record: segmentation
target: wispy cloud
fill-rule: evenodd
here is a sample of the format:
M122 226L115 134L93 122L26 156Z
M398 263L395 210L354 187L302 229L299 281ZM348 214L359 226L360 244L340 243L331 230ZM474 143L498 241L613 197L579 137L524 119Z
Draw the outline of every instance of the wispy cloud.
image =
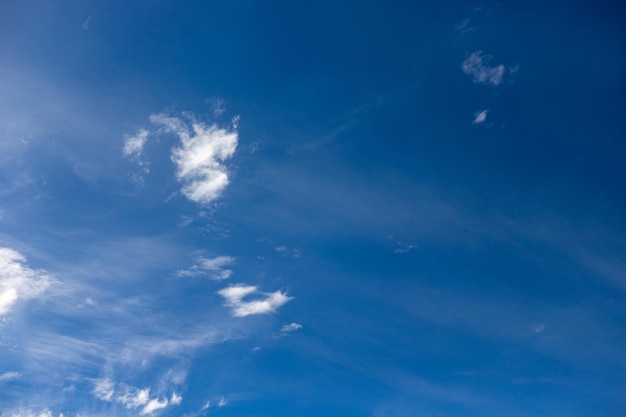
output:
M126 135L123 150L124 156L129 157L140 157L149 134L148 130L142 129L135 135Z
M280 290L273 293L260 293L256 286L249 286L240 284L227 287L217 292L218 294L225 298L227 302L226 305L232 308L232 314L236 317L244 317L257 314L267 314L272 313L292 299ZM259 293L261 294L261 298L251 301L244 301L244 298Z
M303 327L302 325L298 323L292 322L293 323L283 325L281 328L281 332L293 332L298 330L302 328Z
M544 324L540 324L538 325L532 325L531 328L532 331L538 334L543 332L545 330L546 326Z
M212 109L212 112L215 117L219 117L220 116L226 111L225 104L225 100L222 98L217 97L213 97L206 100L207 103L211 105Z
M27 410L21 410L17 412L11 414L11 417L53 417L52 413L48 408L44 409L38 413L34 412L30 410L26 411ZM57 417L64 417L64 413L60 413Z
M95 381L92 393L95 397L103 401L110 402L115 402L124 406L128 409L138 409L141 415L151 414L156 411L165 408L169 405L179 405L182 401L182 397L173 392L169 401L164 395L151 395L150 387L141 389L123 384L115 385L110 379L101 379Z
M10 381L13 380L18 379L21 377L21 373L17 372L6 372L1 374L0 375L0 382Z
M188 269L176 271L176 276L183 278L184 277L207 277L213 280L224 280L230 278L232 275L233 271L224 267L232 264L235 259L229 256L219 256L214 258L200 258Z
M474 82L486 84L491 84L495 86L499 85L502 81L505 72L505 68L503 64L493 67L488 65L491 58L490 56L484 56L482 51L475 51L462 64L462 70L467 74L473 77Z
M46 271L31 269L26 263L25 257L15 250L8 248L0 248L0 316L8 313L16 302L20 299L28 299L40 297L50 286L52 279Z
M461 34L464 34L471 31L477 30L478 28L474 26L470 26L471 20L469 17L463 20L458 24L456 26L457 31Z
M88 17L81 25L81 26L84 30L88 30L90 27L90 23L92 19L92 17Z
M483 110L475 113L475 117L472 123L473 124L480 124L486 121L488 110Z
M170 400L170 404L174 405L178 405L181 404L183 399L181 395L180 395L175 392L173 392Z
M193 120L189 123L180 118L168 116L164 114L150 115L151 122L161 126L168 132L177 135L182 145L173 148L171 157L177 168L177 178L182 185L182 193L190 200L200 204L208 204L220 197L229 183L229 173L224 163L234 155L238 142L238 135L234 120L232 130L217 127L215 124L209 125Z

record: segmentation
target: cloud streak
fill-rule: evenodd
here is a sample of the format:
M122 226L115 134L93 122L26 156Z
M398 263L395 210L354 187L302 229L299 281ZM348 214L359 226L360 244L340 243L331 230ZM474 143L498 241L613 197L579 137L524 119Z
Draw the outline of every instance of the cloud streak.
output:
M472 123L473 124L480 124L486 121L488 110L483 110L476 113L475 112L475 117Z
M220 290L217 293L226 299L226 306L231 307L233 316L238 317L245 317L250 315L267 314L274 312L293 298L288 296L280 290L273 293L260 293L263 297L252 301L244 301L244 298L259 293L257 287L238 284Z

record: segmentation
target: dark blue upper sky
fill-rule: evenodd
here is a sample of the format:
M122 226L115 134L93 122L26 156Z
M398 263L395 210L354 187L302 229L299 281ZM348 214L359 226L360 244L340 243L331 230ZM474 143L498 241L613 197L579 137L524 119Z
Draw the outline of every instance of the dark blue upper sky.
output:
M131 2L6 2L0 5L0 412L14 417L101 416L428 416L622 416L626 414L626 191L626 9L614 2L389 2L187 1L148 0Z

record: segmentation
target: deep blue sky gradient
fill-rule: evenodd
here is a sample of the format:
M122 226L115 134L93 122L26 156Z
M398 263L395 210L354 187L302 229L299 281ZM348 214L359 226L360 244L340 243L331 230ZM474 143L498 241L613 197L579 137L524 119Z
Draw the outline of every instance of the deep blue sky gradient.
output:
M143 410L116 400L125 387L150 388L151 398L168 399L167 407L143 415L298 416L626 416L626 191L626 11L617 2L427 2L147 1L127 2L5 2L0 7L0 246L23 254L29 269L47 272L55 283L34 298L20 298L0 320L0 412L10 416L137 416ZM227 165L230 183L218 199L205 204L185 198L170 152L181 140L148 120L157 113L238 131L239 144ZM293 299L268 313L237 317L217 291L240 282L266 293L281 291ZM231 256L233 276L223 281L178 276L198 259ZM505 73L498 85L477 82L461 68L464 61L480 50L486 66L504 65ZM122 153L125 139L142 129L151 131L140 158L150 171ZM95 387L105 379L115 384L115 396L99 398ZM0 294L13 284L0 270ZM485 122L471 123L481 110L488 110ZM303 326L291 333L280 329L292 322ZM172 391L183 399L172 405Z

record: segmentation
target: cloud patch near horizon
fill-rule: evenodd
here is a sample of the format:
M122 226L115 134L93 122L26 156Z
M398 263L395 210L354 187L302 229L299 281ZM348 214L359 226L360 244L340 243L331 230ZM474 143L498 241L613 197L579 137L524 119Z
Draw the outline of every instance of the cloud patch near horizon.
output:
M40 297L48 288L52 284L52 279L46 271L32 269L27 265L25 257L21 254L13 249L4 247L0 249L0 316L9 313L16 302L21 299L30 299Z
M273 293L259 293L257 286L250 286L242 284L229 286L217 292L226 300L226 306L231 307L233 316L236 317L245 317L250 315L263 314L269 314L274 312L293 298L280 290ZM244 298L258 293L262 294L262 297L252 301L244 301Z

